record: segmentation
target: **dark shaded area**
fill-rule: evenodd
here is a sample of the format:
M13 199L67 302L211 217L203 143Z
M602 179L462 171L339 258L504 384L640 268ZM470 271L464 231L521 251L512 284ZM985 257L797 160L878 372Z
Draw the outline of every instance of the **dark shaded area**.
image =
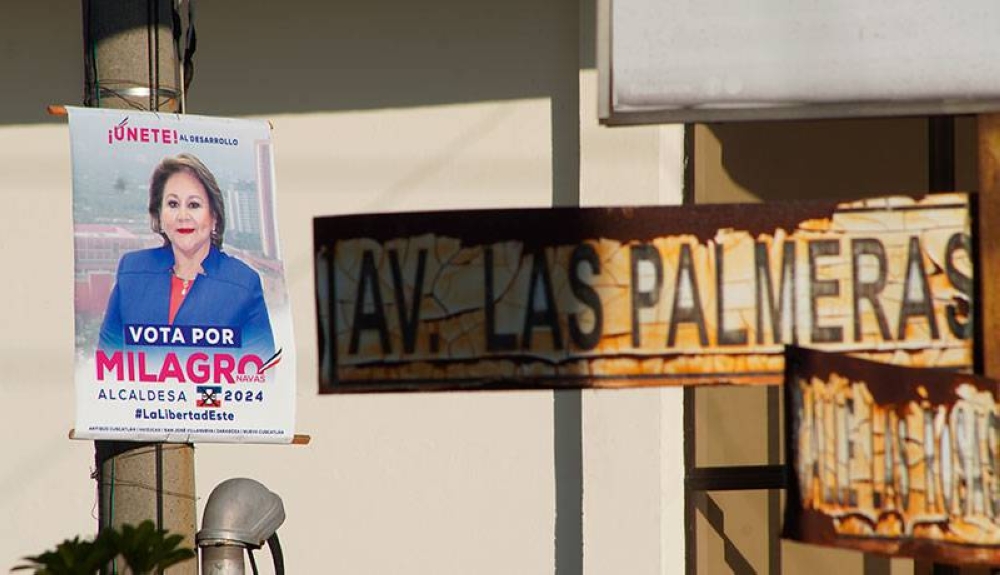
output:
M195 20L199 46L194 58L195 79L188 94L188 110L201 114L237 116L375 109L549 97L576 85L578 69L594 67L594 6L565 0L541 3L522 0L501 3L476 1L438 0L417 3L382 0L360 3L303 2L285 6L259 0L217 0L195 3ZM84 48L81 3L42 0L9 7L0 23L0 47L5 55L0 70L8 86L0 113L0 125L65 120L48 118L44 108L49 104L81 105L84 91ZM555 117L575 118L576 103L554 101Z
M689 471L685 478L686 486L693 491L719 491L773 489L785 489L789 484L790 479L788 470L785 465L750 465L746 466L718 466L698 467Z
M583 463L582 396L579 391L571 390L553 391L553 399L555 502L556 515L554 533L555 575L578 575L583 573Z
M871 119L713 124L709 128L722 147L722 167L733 181L765 201L785 200L799 198L849 198L861 195L883 195L895 193L918 193L928 189L926 172L919 168L926 163L927 137L925 119L896 118L892 119Z
M799 198L849 198L865 195L909 194L930 191L974 191L978 188L976 123L974 116L954 117L916 117L711 124L698 131L701 143L707 137L716 140L721 149L721 168L732 181L763 202ZM698 202L748 201L746 197L719 188L717 179L708 176L699 185ZM709 155L698 158L698 173L703 176L718 168ZM704 144L697 147L704 152Z
M705 242L715 237L720 229L736 228L754 235L773 234L777 228L792 232L805 220L831 217L838 204L828 201L790 201L775 205L720 204L689 206L665 206L586 208L541 208L415 212L318 217L313 220L313 235L316 249L325 246L332 248L337 241L360 238L383 241L427 234L460 239L463 246L485 245L505 241L522 242L525 252L557 244L563 245L600 238L631 242L649 241L671 235L690 234Z
M888 557L865 554L863 557L863 573L866 575L891 575L891 563Z
M0 21L0 73L5 85L3 104L0 108L0 125L47 122L52 123L65 123L65 119L47 116L46 106L52 104L80 105L83 101L84 85L84 67L82 31L82 11L80 2L63 2L56 0L39 0L35 2L21 2L4 7L4 13Z
M949 191L955 189L956 182L955 173L955 121L953 117L947 116L935 116L928 119L928 178L930 189L934 191Z
M433 0L426 2L373 1L360 3L318 2L278 8L273 2L227 0L200 4L195 16L200 45L194 62L197 77L189 95L190 109L204 113L238 115L388 108L548 96L559 90L564 78L552 72L558 65L576 75L578 18L566 18L566 13L576 14L576 4L567 0L536 2L525 0L498 3L477 1Z

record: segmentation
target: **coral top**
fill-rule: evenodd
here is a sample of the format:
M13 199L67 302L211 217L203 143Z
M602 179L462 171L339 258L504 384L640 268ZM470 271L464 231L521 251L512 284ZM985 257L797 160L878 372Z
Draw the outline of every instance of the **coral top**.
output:
M171 280L170 301L169 310L168 323L172 325L176 315L184 299L194 283L194 280L184 280L172 274Z

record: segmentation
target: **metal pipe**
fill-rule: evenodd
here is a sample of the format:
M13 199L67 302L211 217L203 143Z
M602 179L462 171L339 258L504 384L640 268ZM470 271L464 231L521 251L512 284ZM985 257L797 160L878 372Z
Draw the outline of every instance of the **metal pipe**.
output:
M258 549L266 542L273 546L272 555L276 564L276 573L283 573L283 560L275 532L284 521L285 516L282 499L257 481L247 478L234 478L221 482L211 493L205 507L201 530L195 535L202 559L202 575L244 575L243 549Z
M226 544L214 546L201 547L201 575L244 575L245 571L244 556L244 547L239 545Z

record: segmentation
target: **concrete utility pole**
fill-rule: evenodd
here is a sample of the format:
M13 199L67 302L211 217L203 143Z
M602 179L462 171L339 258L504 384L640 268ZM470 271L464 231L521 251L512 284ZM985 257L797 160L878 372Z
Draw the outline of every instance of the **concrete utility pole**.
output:
M84 105L92 107L152 110L182 112L182 85L179 58L174 36L179 20L175 18L173 0L82 0L85 68L85 88ZM110 441L95 441L95 455L100 496L99 529L151 520L160 528L185 536L184 546L194 547L196 526L196 493L194 475L194 450L193 445ZM197 559L192 559L169 569L170 574L197 575ZM124 565L118 565L116 572L124 573Z

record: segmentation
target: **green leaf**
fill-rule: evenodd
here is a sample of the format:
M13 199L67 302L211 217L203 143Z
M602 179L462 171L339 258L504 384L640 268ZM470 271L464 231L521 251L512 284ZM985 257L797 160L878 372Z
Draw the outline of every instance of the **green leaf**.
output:
M35 575L92 575L98 571L102 565L114 558L115 552L104 545L95 541L82 540L78 537L64 541L56 546L55 550L47 551L38 555L23 558L28 564L17 566L12 570L34 570Z
M152 521L146 520L137 526L123 525L121 530L108 530L102 533L99 539L104 537L135 574L153 573L194 557L195 553L193 549L180 547L184 537L180 535L170 535L164 530L157 530Z
M148 520L136 526L124 525L119 529L105 529L93 540L68 539L58 544L54 550L49 550L37 555L22 558L28 563L14 567L11 571L33 570L34 575L93 575L119 555L135 575L155 573L196 556L194 549L181 547L184 537L178 534L170 534L165 530L157 530L153 522Z

